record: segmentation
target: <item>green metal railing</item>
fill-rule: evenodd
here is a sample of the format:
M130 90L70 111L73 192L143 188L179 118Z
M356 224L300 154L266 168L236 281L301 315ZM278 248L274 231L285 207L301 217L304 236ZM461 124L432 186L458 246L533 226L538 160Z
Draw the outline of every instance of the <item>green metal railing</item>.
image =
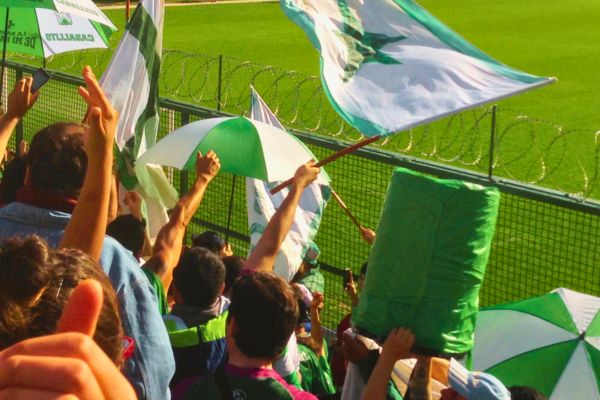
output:
M589 198L524 183L496 175L506 171L497 161L509 123L500 126L495 106L474 111L478 125L488 126L488 138L480 153L486 156L477 160L477 168L467 169L454 159L444 163L390 151L384 146L366 148L339 160L327 167L335 188L363 225L376 228L393 168L401 166L439 177L460 179L471 182L498 187L503 194L495 237L481 296L482 305L493 304L541 294L560 286L600 296L600 247L598 242L600 203ZM324 315L325 323L332 328L351 308L342 287L342 275L345 268L351 268L355 274L368 257L369 246L360 240L359 233L336 204L332 202L327 207L316 242L321 248L321 261L326 281L327 304ZM246 255L249 245L244 182L239 180L233 195L234 203L231 229L226 232L227 214L233 176L222 173L213 181L198 213L189 229L188 236L209 229L228 235L236 253ZM52 122L60 120L81 120L85 110L83 101L78 97L74 86L82 83L80 79L64 73L55 73L36 105L18 128L12 145L22 139L29 140L37 130ZM162 98L161 104L160 138L177 127L194 120L230 114L213 108ZM308 145L319 159L347 145L347 141L291 129L295 134ZM194 178L193 174L167 169L167 173L176 188L185 193ZM25 73L31 73L35 68L12 62L8 71L8 85ZM587 186L591 189L596 184L595 174L588 174ZM451 126L460 116L441 123ZM219 94L217 104L222 105L226 96ZM462 161L466 160L466 150L461 153ZM546 162L547 173L553 167ZM438 145L437 154L443 154Z

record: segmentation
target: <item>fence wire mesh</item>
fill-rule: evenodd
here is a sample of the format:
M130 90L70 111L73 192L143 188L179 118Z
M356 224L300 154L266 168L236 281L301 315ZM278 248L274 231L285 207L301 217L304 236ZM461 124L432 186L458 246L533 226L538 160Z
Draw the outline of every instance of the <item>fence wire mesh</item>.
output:
M600 207L594 202L582 211L581 200L562 196L560 203L543 188L528 186L521 196L500 186L503 196L492 251L481 295L481 305L489 305L541 294L560 286L600 296L600 253L598 240ZM320 260L326 281L326 306L323 316L326 326L334 328L343 316L352 309L342 286L344 270L349 267L356 275L369 253L369 246L362 241L358 231L332 199L326 210L316 241L321 250ZM412 161L402 160L391 153L376 157L367 149L338 160L326 168L333 180L332 185L363 225L376 228L393 168L398 165L408 166ZM229 237L236 254L245 256L249 248L245 186L245 178L235 178L231 224L227 230L227 219L234 177L223 172L211 184L186 237L189 243L191 236L209 229ZM487 171L490 140L475 132L474 126L485 127L487 133L490 125L490 109L480 109L437 123L456 137L466 132L462 143L447 139L431 140L427 146L442 160L451 165L464 165L467 161L483 171ZM30 140L36 131L53 122L64 120L80 122L85 112L85 105L78 95L75 86L77 79L63 76L49 82L37 104L27 115L21 127L24 139ZM183 124L217 112L178 102L175 108L164 100L161 115L159 138ZM443 138L433 125L422 128L424 133L418 138L413 131L397 140L403 142L404 149L426 148L427 136ZM180 192L185 192L195 178L194 174L167 168L166 173ZM309 137L307 144L319 159L333 153L333 143L318 136ZM562 133L545 146L559 146L563 152L572 147L569 138L577 133L560 128ZM517 134L508 119L498 125L498 146L504 145L503 136ZM526 149L517 148L512 159L494 158L495 171L519 162L518 154ZM22 74L20 66L7 70L6 88L11 88L16 78ZM581 157L579 163L594 172L598 164L594 157ZM530 125L522 123L526 118L518 116L513 124L535 136ZM559 170L555 163L544 161L538 164L543 171ZM589 189L594 187L596 172L584 174ZM198 66L198 71L218 69L211 60ZM207 107L217 108L218 92L211 98L205 98ZM473 174L454 169L453 174L473 181ZM199 96L193 88L178 88L173 82L173 90L186 90L190 97ZM221 107L231 100L230 96L221 98ZM460 157L446 157L452 148ZM222 65L223 72L234 74L230 67ZM164 68L174 68L167 57ZM429 161L417 160L421 165L431 165ZM246 98L235 100L240 103L248 104ZM558 152L554 157L560 166L560 156ZM3 89L4 104L8 89ZM529 143L529 152L537 152ZM486 176L479 173L478 182ZM17 144L14 138L10 146ZM538 171L530 172L535 177ZM213 72L202 72L210 76Z

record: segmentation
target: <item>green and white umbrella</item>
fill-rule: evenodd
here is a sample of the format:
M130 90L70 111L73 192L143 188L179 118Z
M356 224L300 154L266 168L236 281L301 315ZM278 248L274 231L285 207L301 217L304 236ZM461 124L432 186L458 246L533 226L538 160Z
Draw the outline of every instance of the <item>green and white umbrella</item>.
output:
M70 51L94 48L106 48L109 36L117 29L108 19L103 23L88 19L77 14L60 12L42 8L0 8L0 21L4 22L8 14L8 34L6 44L6 51L11 52L46 58L52 55ZM0 43L3 43L4 37L2 33Z
M102 24L116 29L109 18L97 7L93 1L89 0L0 0L0 8L4 9L9 8L11 13L17 9L46 9L56 11L60 13L67 13L79 16Z
M508 387L515 385L534 387L543 393L551 400L596 400L600 398L600 298L560 288L546 295L521 301L482 309L479 313L475 333L475 345L472 352L472 370L481 370L496 376Z
M158 164L193 171L198 150L204 155L212 149L220 159L222 171L241 176L251 177L268 182L283 181L294 175L298 166L310 160L314 157L301 142L294 137L271 125L243 117L222 117L201 120L186 125L173 131L144 153L135 163Z
M0 31L0 41L2 45L2 64L0 74L0 92L3 88L6 51L48 58L51 55L76 50L95 48L107 48L106 44L111 33L116 30L115 26L91 0L0 0L0 20L5 28Z

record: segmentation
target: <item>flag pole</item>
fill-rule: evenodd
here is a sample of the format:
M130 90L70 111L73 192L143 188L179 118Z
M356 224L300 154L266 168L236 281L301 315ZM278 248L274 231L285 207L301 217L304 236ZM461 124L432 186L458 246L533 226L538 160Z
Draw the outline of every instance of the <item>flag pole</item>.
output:
M6 7L5 25L4 30L3 46L2 55L2 63L0 75L0 92L3 90L4 86L5 65L6 61L6 51L8 34L9 24L9 13L10 7ZM0 96L0 107L2 104L2 96Z
M353 145L343 149L320 161L314 166L321 167L326 165L338 159L339 158L349 154L356 150L366 146L380 139L382 135L378 135L365 139ZM270 191L271 194L275 194L287 187L293 182L293 178L290 178L272 189Z
M331 192L333 197L336 201L337 203L347 215L356 227L360 230L362 226L353 214L346 205L339 195L332 188Z

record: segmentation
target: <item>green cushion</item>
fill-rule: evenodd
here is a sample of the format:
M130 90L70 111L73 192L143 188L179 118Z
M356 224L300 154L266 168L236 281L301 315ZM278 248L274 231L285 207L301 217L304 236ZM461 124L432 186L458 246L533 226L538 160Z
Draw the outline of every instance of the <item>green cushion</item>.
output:
M497 189L455 180L437 179L399 167L394 172L388 191L374 245L370 256L367 277L360 301L352 316L354 324L378 336L384 336L395 327L409 327L416 334L416 344L439 352L460 353L469 351L473 343L473 333L479 298L479 290L484 276L497 216L500 196Z

